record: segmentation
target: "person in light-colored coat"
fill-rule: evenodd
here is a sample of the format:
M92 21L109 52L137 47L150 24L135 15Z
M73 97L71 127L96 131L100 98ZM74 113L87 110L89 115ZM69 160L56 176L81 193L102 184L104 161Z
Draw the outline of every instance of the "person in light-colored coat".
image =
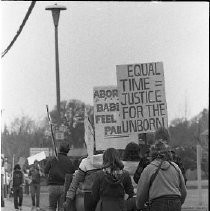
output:
M164 140L158 139L155 143L151 148L152 162L144 169L138 182L137 189L136 205L138 209L143 209L146 202L149 201L150 211L155 211L159 210L164 211L181 211L181 206L184 202L187 194L184 178L180 169L177 164L171 161L171 156L170 152L169 147ZM150 184L151 178L153 174L157 171L160 164L160 169L152 184Z

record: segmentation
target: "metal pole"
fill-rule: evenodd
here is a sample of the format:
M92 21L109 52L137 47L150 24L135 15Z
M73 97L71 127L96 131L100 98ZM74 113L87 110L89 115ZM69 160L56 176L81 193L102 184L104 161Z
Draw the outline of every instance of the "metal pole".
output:
M61 116L60 115L60 85L59 68L59 61L58 44L58 25L60 13L61 10L66 10L66 7L64 6L58 5L56 4L52 6L48 6L44 9L49 10L52 12L53 20L55 28L55 49L56 71L56 89L57 103L58 119L60 125Z
M55 49L56 65L56 87L57 103L57 109L59 117L59 124L60 122L60 84L59 69L59 60L58 45L58 26L55 26Z
M201 147L198 143L197 148L197 175L198 187L199 201L199 205L202 205L202 193L201 178Z

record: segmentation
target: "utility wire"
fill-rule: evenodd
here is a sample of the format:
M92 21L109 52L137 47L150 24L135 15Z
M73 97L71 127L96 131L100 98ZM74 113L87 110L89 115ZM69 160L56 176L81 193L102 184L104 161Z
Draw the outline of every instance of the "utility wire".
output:
M26 23L26 22L28 19L35 5L36 1L32 1L30 7L29 7L27 12L23 20L21 25L20 25L19 29L11 42L8 46L3 52L1 56L2 59L4 56L10 49L13 45L16 40L20 34L22 30Z

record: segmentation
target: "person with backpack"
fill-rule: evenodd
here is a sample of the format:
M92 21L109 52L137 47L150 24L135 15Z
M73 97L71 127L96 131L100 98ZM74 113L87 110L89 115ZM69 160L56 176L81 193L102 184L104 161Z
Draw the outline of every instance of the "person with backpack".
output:
M22 210L23 193L24 176L23 171L22 173L21 168L19 164L16 164L14 167L14 171L12 177L13 177L12 182L13 191L14 201L14 206L15 210Z
M129 210L128 205L133 203L125 203L128 202L124 199L126 193L128 196L128 200L133 198L134 194L134 190L131 179L129 175L128 171L124 170L124 165L120 158L117 150L113 148L108 148L103 155L103 170L99 171L93 183L92 190L92 195L96 205L96 211L118 211Z
M70 206L74 207L72 206L75 202L77 190L81 187L81 189L84 194L84 210L87 211L95 211L95 203L92 196L92 186L96 176L97 172L101 170L103 162L102 160L103 154L96 154L98 155L93 155L93 157L88 156L88 157L82 159L79 165L79 166L78 170L76 170L69 188L66 195L66 200L63 205L64 208L68 208Z
M30 168L29 173L28 175L31 182L30 184L30 188L32 203L32 210L40 210L39 206L40 200L40 181L41 177L43 174L41 169L37 160L35 160L33 166Z
M136 205L138 209L145 209L145 203L148 203L147 210L154 211L160 210L163 211L181 211L181 206L184 202L187 194L184 178L180 169L177 164L171 161L171 154L170 149L165 140L161 139L156 140L154 145L151 146L151 152L152 162L144 169L138 182L137 188Z

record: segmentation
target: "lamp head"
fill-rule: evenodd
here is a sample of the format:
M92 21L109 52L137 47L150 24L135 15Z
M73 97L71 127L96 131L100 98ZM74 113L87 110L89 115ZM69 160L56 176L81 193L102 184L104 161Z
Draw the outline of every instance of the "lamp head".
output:
M54 22L54 25L57 26L58 26L59 19L60 13L61 10L65 10L68 9L64 6L55 4L56 5L48 6L44 9L47 10L51 10Z

